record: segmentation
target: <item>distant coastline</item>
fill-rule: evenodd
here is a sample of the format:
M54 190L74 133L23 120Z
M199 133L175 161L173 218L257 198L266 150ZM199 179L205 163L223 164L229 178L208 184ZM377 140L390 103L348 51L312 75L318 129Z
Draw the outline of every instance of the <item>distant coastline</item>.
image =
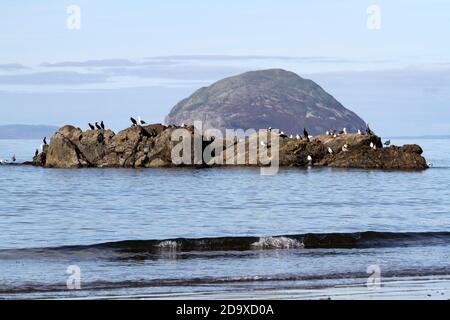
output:
M437 140L444 139L450 139L450 135L420 135L418 136L387 136L391 139L430 139L439 139Z
M58 126L44 125L34 125L14 124L9 125L0 125L0 140L34 140L41 139L44 137L50 137L58 130Z

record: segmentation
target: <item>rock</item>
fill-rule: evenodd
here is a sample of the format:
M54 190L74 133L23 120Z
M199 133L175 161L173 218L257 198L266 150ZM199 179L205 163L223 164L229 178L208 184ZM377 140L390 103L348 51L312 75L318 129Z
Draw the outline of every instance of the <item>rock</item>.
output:
M204 129L213 128L221 130L230 129L266 129L270 127L277 128L289 135L303 134L303 129L307 128L310 134L318 134L334 129L339 131L346 127L349 132L355 132L359 129L364 130L366 126L365 122L353 112L347 109L318 85L310 80L304 79L294 73L278 69L249 72L222 80L206 88L202 88L186 99L177 104L166 117L166 124L192 124L196 121L204 121Z
M49 145L45 145L42 152L33 157L31 164L35 166L39 166L44 167L46 163L46 155L48 152ZM25 163L28 164L28 162Z
M399 149L402 151L408 153L414 153L420 155L424 154L423 153L423 149L418 145L414 144L408 144L410 145L405 145Z
M55 133L42 153L33 158L33 165L51 168L110 167L144 168L169 167L187 164L175 164L172 160L172 149L180 142L172 140L173 131L181 128L172 126L168 127L159 124L146 126L134 126L126 129L116 134L109 130L93 130L83 131L72 126L65 126ZM369 135L347 134L334 138L327 135L321 135L314 137L309 141L305 139L293 139L285 137L279 137L279 165L300 167L309 166L323 166L349 168L382 169L425 169L429 166L421 155L423 150L418 145L371 149L370 144L380 145L382 140L378 136ZM239 150L236 140L211 139L202 142L202 151L207 150L211 152L213 162L208 164L229 165L258 166L268 165L261 160L261 156L266 154L270 156L274 149L271 140L267 141L265 148L261 146L262 137L267 138L267 131L263 130L243 140L246 150ZM255 146L257 151L256 161L252 162L248 146ZM194 163L194 152L190 154L191 166L207 166L201 159L199 163ZM194 127L187 127L185 132L192 138L194 134ZM333 153L329 155L328 148L332 149Z
M333 167L350 168L374 169L403 170L420 170L428 168L426 160L417 152L418 148L407 148L405 149L400 147L378 148L375 150L367 146L363 146L358 148L352 148L347 152L342 152L336 155L329 156L322 161L320 165Z

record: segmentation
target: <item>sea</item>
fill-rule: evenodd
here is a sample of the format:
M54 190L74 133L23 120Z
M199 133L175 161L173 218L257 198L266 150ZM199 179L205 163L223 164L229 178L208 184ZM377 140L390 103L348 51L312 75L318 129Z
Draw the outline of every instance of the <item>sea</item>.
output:
M368 290L391 280L407 278L442 279L450 277L450 139L397 139L391 141L397 145L416 143L423 147L425 157L434 167L425 171L395 171L319 168L283 168L276 176L262 176L256 168L165 169L47 169L22 165L0 166L0 299L98 299L135 298L139 299L224 298L235 296L251 299L262 292L272 292L271 299L288 290L314 290L355 286ZM18 162L29 161L41 142L30 140L0 140L0 159L8 159L15 153Z

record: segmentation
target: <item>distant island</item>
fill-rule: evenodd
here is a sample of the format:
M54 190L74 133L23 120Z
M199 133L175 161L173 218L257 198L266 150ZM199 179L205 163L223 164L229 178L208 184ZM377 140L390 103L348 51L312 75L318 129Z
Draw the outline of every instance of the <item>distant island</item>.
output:
M9 125L0 125L0 139L11 139L34 140L39 140L45 137L51 137L59 128L55 126L43 125L34 125L14 124Z
M302 133L304 128L307 128L309 133L316 135L332 130L341 130L345 128L350 132L355 132L366 129L366 122L352 111L346 108L338 101L312 80L305 79L292 72L280 69L270 69L248 72L221 80L208 87L202 88L177 104L166 117L166 123L170 125L191 125L196 121L202 121L204 129L213 128L221 130L230 129L257 129L273 127L279 129L288 135L296 135Z

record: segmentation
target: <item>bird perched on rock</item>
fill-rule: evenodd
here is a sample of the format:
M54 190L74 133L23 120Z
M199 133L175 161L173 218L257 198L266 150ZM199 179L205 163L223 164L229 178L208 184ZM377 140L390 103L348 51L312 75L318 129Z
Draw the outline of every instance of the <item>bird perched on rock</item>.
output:
M137 122L139 125L143 125L147 123L143 120L142 120L140 116L139 115L138 118Z
M88 127L89 126L91 130L95 130L94 124L93 126L91 123L88 123Z
M13 161L11 162L16 162L16 157L14 153L11 159Z
M97 130L102 130L101 126L97 123L99 122L95 122L95 126Z
M310 164L312 163L313 159L311 155L308 155L307 160Z
M268 146L268 144L266 142L262 141L260 142L262 143L260 143L263 148L267 148Z
M371 141L370 146L373 150L377 150L377 149L376 145L372 142Z
M301 139L300 135L296 135L296 139L299 140Z
M350 151L348 149L348 145L346 144L342 147L342 151L345 152Z
M105 128L104 122L102 120L100 126L103 131Z
M305 138L309 140L309 134L307 130L306 129L305 127L303 132L305 137Z
M389 140L387 140L384 144L384 145L389 146L391 145L391 141Z
M362 131L360 130L358 130L358 135L362 135Z
M46 137L44 137L43 142L44 145L47 145Z
M37 148L35 152L35 157L38 156L39 152Z
M133 117L130 117L130 121L132 122L132 126L136 126L137 124L136 118L135 120Z

